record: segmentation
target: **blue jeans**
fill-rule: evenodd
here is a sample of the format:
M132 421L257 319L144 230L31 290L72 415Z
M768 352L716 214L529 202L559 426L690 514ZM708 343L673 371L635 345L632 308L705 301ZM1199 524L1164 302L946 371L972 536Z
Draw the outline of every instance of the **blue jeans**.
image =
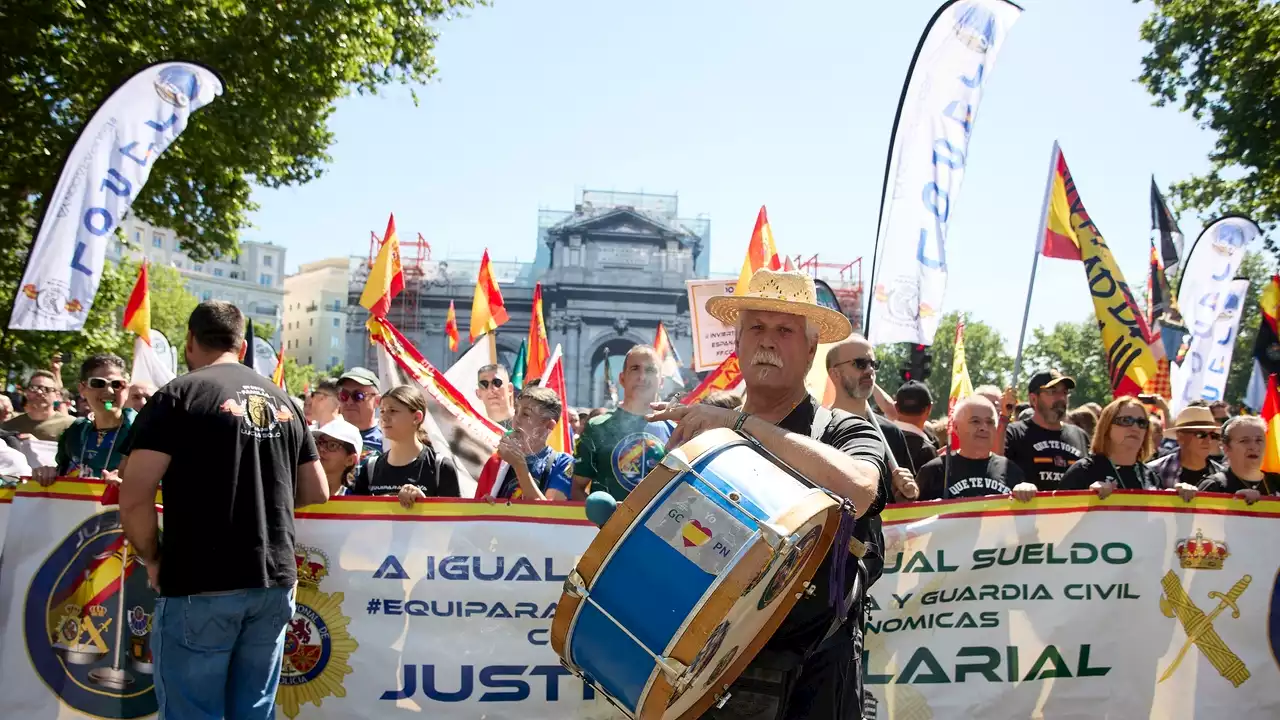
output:
M160 719L179 720L225 719L230 720L268 720L273 718L276 693L280 677L286 626L295 611L294 589L272 588L242 590L222 593L156 599L151 646L156 669L154 679Z

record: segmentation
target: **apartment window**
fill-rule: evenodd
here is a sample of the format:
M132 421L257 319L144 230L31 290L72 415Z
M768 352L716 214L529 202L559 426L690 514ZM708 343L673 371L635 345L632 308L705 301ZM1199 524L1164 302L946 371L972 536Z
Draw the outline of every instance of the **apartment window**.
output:
M224 272L222 268L215 268L213 271L213 275L216 277L224 277Z
M260 285L270 287L273 285L273 276L269 274L263 273L260 277L259 281Z
M270 255L265 255L263 259L264 266L269 267L273 267L273 263L274 257Z
M203 272L204 270L203 265L201 264L198 264L194 265L194 271L197 272Z
M212 292L208 290L202 291L201 297L202 301L208 301L212 299Z
M336 328L340 327L340 318L334 318L332 319L333 327Z
M310 337L308 339L308 345L310 348L313 344L313 339L314 338Z
M238 271L232 271L230 274L230 279L237 280L241 279L241 273Z
M308 356L307 364L309 365L312 364L312 356Z
M326 370L338 364L338 358L335 356L331 356L329 364L326 368Z
M331 336L331 349L337 349L340 345L339 338L335 336Z
M135 229L134 234L134 241L137 245L141 246L143 239L143 234L141 230Z
M314 327L314 318L310 318L309 321L309 325L310 327Z
M164 246L163 236L158 233L154 233L152 240L153 247L158 248L163 248Z

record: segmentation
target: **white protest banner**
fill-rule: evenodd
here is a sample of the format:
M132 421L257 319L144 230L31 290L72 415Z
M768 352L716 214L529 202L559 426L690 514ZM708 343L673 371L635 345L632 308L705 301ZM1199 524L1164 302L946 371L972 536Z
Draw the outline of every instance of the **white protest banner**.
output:
M1191 344L1184 362L1171 368L1171 410L1176 414L1198 396L1197 379L1203 376L1204 364L1213 342L1212 331L1219 318L1232 282L1244 258L1247 246L1262 233L1251 219L1239 216L1226 216L1212 222L1198 236L1184 260L1177 301L1186 328L1191 337Z
M222 93L222 83L209 69L188 62L161 62L141 70L113 92L89 119L66 160L57 183L47 200L44 214L29 255L9 324L12 329L76 331L82 329L100 283L107 241L147 181L156 160L186 127L191 113L209 103Z
M60 481L46 488L28 482L16 488L3 547L4 564L0 579L0 689L6 717L58 719L83 718L140 718L156 713L148 640L155 595L147 586L146 570L126 551L117 510L98 502L106 486L100 480ZM122 565L128 569L121 593Z
M886 561L884 576L872 587L873 607L866 637L866 684L878 719L951 718L1007 719L1084 717L1189 719L1199 717L1280 718L1280 558L1272 541L1280 527L1280 499L1263 499L1249 507L1239 498L1202 494L1189 504L1170 493L1119 491L1102 501L1091 493L1057 493L1023 505L1007 497L914 504L885 511Z
M733 294L737 280L716 280L691 280L686 282L688 294L693 338L693 351L692 368L696 373L717 368L735 349L736 333L734 327L726 325L706 312L706 301L713 297Z
M950 214L954 210L969 157L969 142L983 91L1003 43L1022 9L1006 0L950 0L941 6L927 25L908 71L894 124L883 188L877 242L877 257L873 259L873 293L868 331L873 344L901 342L932 344L943 307L947 275L945 246Z
M614 718L617 712L564 669L549 644L549 630L564 581L596 532L579 504L518 503L491 505L482 501L427 501L405 511L394 498L341 497L297 512L298 611L288 625L284 662L277 702L277 717L350 719L396 717L468 718ZM41 718L144 718L156 713L149 642L155 595L147 586L145 569L125 550L116 509L99 504L102 482L62 480L45 489L28 482L17 490L0 576L0 693L5 699L5 716ZM122 556L129 572L121 595Z

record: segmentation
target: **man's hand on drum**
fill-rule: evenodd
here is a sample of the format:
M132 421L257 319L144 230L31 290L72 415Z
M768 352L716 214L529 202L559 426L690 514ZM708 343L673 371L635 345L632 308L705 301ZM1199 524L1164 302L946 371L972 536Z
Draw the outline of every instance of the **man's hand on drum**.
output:
M698 404L689 406L681 405L674 405L648 416L647 421L654 422L668 420L676 423L676 428L671 434L666 445L666 451L673 450L702 432L716 428L732 428L739 415L739 411L707 405Z
M909 500L914 500L918 498L919 494L919 490L913 475L909 469L899 467L892 472L892 483L894 491L903 498Z

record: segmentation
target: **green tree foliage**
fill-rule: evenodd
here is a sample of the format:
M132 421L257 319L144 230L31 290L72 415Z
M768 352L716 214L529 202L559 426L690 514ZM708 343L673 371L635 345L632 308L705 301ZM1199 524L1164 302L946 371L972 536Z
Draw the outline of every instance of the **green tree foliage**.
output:
M1280 5L1270 0L1156 0L1153 14L1141 25L1141 38L1151 44L1139 79L1154 97L1157 105L1176 103L1217 135L1209 172L1173 184L1170 191L1180 205L1203 213L1237 211L1265 224L1280 222L1280 133L1274 121L1280 96ZM1278 248L1268 243L1268 248L1275 254Z
M473 5L471 0L310 0L303 2L208 0L155 0L151 2L85 2L81 0L10 0L0 10L0 77L0 249L0 309L6 322L46 194L56 183L61 163L88 118L113 88L147 65L176 57L201 62L218 72L225 82L224 96L191 117L190 125L155 165L133 208L141 219L178 231L187 254L199 260L217 251L234 252L237 236L255 207L250 198L254 186L277 187L304 183L321 175L334 136L327 124L336 100L351 93L375 93L389 85L427 83L435 74L436 24ZM25 334L0 346L0 366L47 361L46 350L64 347L77 354L113 345L110 311L122 307L133 278L107 272L84 333Z
M1104 406L1113 399L1105 353L1096 319L1091 317L1081 322L1062 322L1049 329L1035 327L1030 341L1024 349L1023 365L1019 381L1018 397L1025 401L1025 384L1033 373L1044 370L1055 369L1073 378L1077 384L1070 402L1071 408L1090 402L1096 402Z
M314 390L317 383L317 378L321 375L313 365L300 365L294 357L285 356L285 380L287 392L291 395L298 396L303 394L303 390L307 387Z
M933 358L932 373L926 381L935 400L935 416L944 416L949 395L954 356L955 331L958 320L963 316L966 324L965 341L969 375L975 387L989 383L1003 388L1009 380L1012 367L1012 359L1005 350L1003 337L993 327L970 318L968 313L950 312L941 317L934 344L929 348ZM893 393L902 384L901 371L908 363L910 345L896 344L876 346L877 358L883 363L878 375L878 382L888 392Z

